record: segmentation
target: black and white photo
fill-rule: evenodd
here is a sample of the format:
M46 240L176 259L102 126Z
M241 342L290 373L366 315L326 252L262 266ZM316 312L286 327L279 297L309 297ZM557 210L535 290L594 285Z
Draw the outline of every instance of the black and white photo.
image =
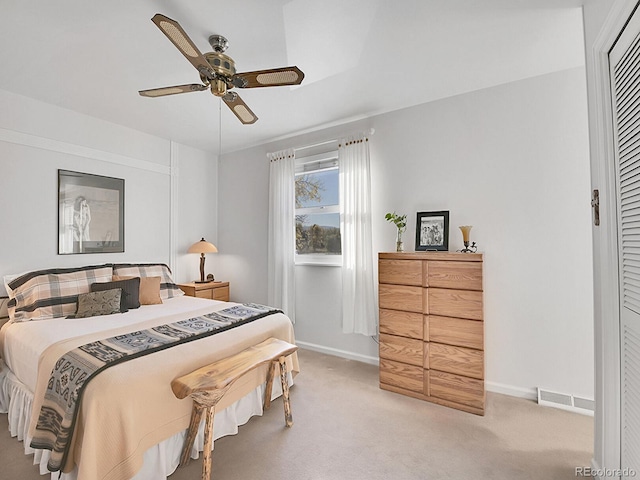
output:
M124 252L124 180L120 179L66 170L58 170L58 254L100 253L119 252Z
M416 242L415 251L448 251L449 221L449 211L436 211L434 212L418 212L416 223Z

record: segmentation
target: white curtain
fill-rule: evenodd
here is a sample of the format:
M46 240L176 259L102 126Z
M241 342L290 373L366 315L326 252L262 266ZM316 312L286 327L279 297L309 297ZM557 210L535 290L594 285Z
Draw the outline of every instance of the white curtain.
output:
M295 283L294 278L295 224L295 153L293 149L288 150L267 154L270 161L269 196L268 254L268 299L269 305L279 308L295 323Z
M368 139L363 133L350 138L340 139L339 144L339 160L341 211L340 218L342 234L342 324L344 333L357 333L370 336L377 335L377 320L378 312L373 263L371 215L370 162Z

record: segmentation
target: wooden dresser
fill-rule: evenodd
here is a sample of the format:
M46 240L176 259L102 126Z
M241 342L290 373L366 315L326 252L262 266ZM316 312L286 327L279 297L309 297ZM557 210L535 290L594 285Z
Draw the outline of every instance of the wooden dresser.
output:
M379 253L380 361L380 388L477 414L483 415L485 406L484 371L483 272L483 254L443 252L404 252L400 253Z
M178 284L178 285L183 292L187 295L195 297L211 299L222 301L229 301L229 282L214 282L200 283L190 282L192 283Z

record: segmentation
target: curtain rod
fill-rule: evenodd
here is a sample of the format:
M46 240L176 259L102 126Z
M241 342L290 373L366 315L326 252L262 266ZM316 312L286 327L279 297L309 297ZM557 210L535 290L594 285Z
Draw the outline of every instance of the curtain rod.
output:
M294 147L294 151L297 151L317 147L329 144L338 142L337 138L332 140L330 140L314 144L297 147Z
M297 147L292 148L296 153L297 151L306 149L313 148L329 144L338 142L340 140L336 139L325 141L314 144ZM371 136L375 133L375 129L374 128L370 128L367 132L368 135Z

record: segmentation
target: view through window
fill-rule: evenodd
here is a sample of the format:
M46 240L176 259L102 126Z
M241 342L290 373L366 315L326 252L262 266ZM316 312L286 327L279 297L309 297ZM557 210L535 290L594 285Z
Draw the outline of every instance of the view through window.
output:
M296 223L296 256L297 263L305 262L316 263L335 263L341 261L340 211L339 186L339 174L337 152L333 152L324 155L297 159L295 183L296 203L295 217Z

